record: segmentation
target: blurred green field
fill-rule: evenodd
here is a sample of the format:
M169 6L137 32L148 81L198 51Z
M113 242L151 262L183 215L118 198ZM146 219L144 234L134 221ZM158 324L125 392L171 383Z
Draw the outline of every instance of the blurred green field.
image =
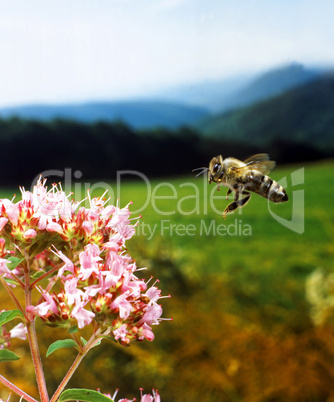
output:
M287 166L273 170L271 177L277 181L286 180L286 187L290 200L284 204L274 204L255 194L246 206L223 220L221 214L227 204L225 187L218 193L214 184L209 185L205 178L192 177L150 182L152 197L142 212L141 226L148 225L143 235L143 227L139 226L138 235L129 242L129 249L138 262L148 266L161 281L161 288L179 300L164 303L166 313L175 316L174 345L183 342L191 349L191 342L196 320L202 329L211 328L211 336L204 332L203 337L197 334L192 344L202 344L202 354L195 359L189 351L189 361L180 365L182 373L177 370L182 359L182 347L176 348L174 365L180 377L192 378L188 383L180 382L179 389L189 389L192 381L198 381L198 387L186 400L192 400L200 395L207 401L281 401L290 400L321 401L332 395L330 389L334 374L326 363L326 355L333 356L334 342L326 341L333 338L333 325L318 328L313 326L310 313L312 307L306 297L306 281L318 267L333 273L334 239L334 211L332 207L334 162L330 160L303 166ZM125 183L122 187L121 204L131 199L133 210L147 203L147 185L143 183ZM289 228L280 223L270 212L288 221L297 217L297 223ZM200 231L204 227L223 225L221 233ZM219 380L206 383L205 373L208 368ZM199 368L193 376L182 374L195 367ZM238 367L235 376L228 376L235 363ZM196 295L186 286L193 282ZM151 239L148 227L152 228L157 227ZM224 197L208 203L214 195ZM187 234L186 227L196 227ZM287 377L281 376L283 369ZM159 199L155 196L168 197ZM229 339L221 340L226 335Z
M73 188L75 198L80 200L85 192L85 187L91 187L93 196L101 195L109 184L111 201L124 207L130 200L134 203L130 207L134 217L141 215L136 235L127 243L130 253L137 261L139 266L147 266L151 274L159 278L166 276L166 261L172 264L186 280L200 281L208 275L227 281L230 289L235 293L233 309L245 314L249 308L254 311L273 305L273 315L268 319L282 321L284 315L294 309L297 303L304 303L305 279L317 267L333 270L334 241L334 211L332 207L334 168L334 161L330 160L303 166L293 165L277 168L270 175L276 181L285 180L289 201L283 204L274 204L254 193L248 204L223 220L222 212L228 203L224 186L218 193L216 184L209 185L204 175L197 178L193 176L150 181L140 178L135 181L124 180L117 183L80 184ZM290 229L277 221L271 212L289 222L296 214L299 218L298 223ZM175 289L162 281L161 286L165 292L173 294ZM0 196L12 198L12 189L4 189ZM296 171L301 184L291 183ZM171 269L167 277L176 275ZM300 199L295 202L298 191Z
M129 242L130 251L140 261L142 248L136 248L138 243L145 244L147 248L167 250L172 253L176 263L187 277L198 278L210 274L229 279L230 286L234 287L238 296L236 301L242 311L250 307L259 308L272 304L276 306L274 319L281 319L282 309L292 310L297 303L304 301L305 279L314 269L321 267L329 270L333 268L334 242L334 211L332 207L334 168L333 160L302 166L289 166L275 169L270 176L277 181L286 179L289 202L282 204L269 203L266 199L254 193L246 206L224 220L210 204L209 199L213 196L220 196L224 198L213 201L213 207L222 212L228 203L225 198L227 189L222 187L220 192L216 192L216 184L209 185L206 179L190 177L165 181L154 181L150 183L152 198L143 211L138 230L138 235ZM143 183L126 183L122 186L121 201L123 205L128 199L133 201L132 209L141 208L147 201L147 185ZM270 210L288 221L292 220L292 212L300 217L296 228L304 233L297 233L281 224L271 215ZM303 168L299 173L303 183L292 186L291 175ZM300 198L304 200L304 205L298 200L294 203L295 194L299 191ZM157 200L157 196L169 198ZM299 221L304 220L304 229ZM155 275L159 277L159 266ZM198 199L194 197L198 190ZM168 291L173 294L173 288Z
M189 271L204 273L208 271L230 273L241 268L246 272L269 272L273 269L282 274L292 269L297 274L306 273L318 266L332 266L332 253L329 249L334 233L334 209L332 208L334 165L332 161L302 166L290 166L274 170L271 176L274 180L287 179L287 189L290 199L286 204L271 204L263 197L253 194L249 203L232 215L228 215L225 221L214 208L222 212L228 203L225 199L226 189L222 187L218 193L214 184L209 185L205 179L189 177L185 178L150 182L150 190L145 182L122 183L120 197L121 205L132 199L131 210L142 215L137 231L139 235L131 241L136 242L137 237L148 244L158 241L170 245L181 258ZM304 233L297 233L278 222L270 213L269 206L271 211L288 221L292 219L292 211L300 217L296 229ZM304 167L304 183L291 186L291 174ZM301 192L301 197L304 201L304 205L294 201L294 196L297 191ZM224 198L214 200L213 209L209 202L213 196ZM304 219L304 230L300 223ZM152 197L148 198L148 189Z
M201 400L210 402L231 401L324 401L334 397L332 386L334 379L334 328L330 321L321 326L315 326L310 317L311 306L306 298L305 286L310 274L320 267L333 273L334 239L334 211L332 207L334 160L302 166L287 166L275 169L271 176L274 180L286 180L290 202L276 205L255 194L246 206L224 220L221 215L227 204L225 187L218 193L214 184L209 185L205 178L184 177L149 181L139 180L110 183L113 203L118 197L120 206L126 205L131 199L134 218L142 214L136 234L127 244L130 253L140 267L149 267L143 276L159 278L163 294L171 294L171 299L161 300L165 317L174 317L174 322L162 322L155 330L156 339L153 343L146 342L126 348L106 342L87 358L71 381L71 387L81 387L83 382L109 392L118 386L121 394L136 395L139 386L158 388L164 402ZM102 195L104 184L92 185L92 196ZM291 230L277 220L277 216L288 221L298 218ZM46 360L46 373L52 373L55 360ZM73 189L77 200L82 196L84 185ZM13 190L1 190L0 197L12 198ZM50 374L50 385L55 388L58 380ZM47 339L41 350L48 348L51 339ZM67 358L60 354L59 360Z

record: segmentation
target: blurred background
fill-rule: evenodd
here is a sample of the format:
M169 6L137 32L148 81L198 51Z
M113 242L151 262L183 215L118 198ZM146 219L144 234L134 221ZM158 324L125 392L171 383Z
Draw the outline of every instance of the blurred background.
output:
M334 3L329 0L307 0L271 2L261 0L232 2L211 0L96 0L46 1L0 0L0 165L1 171L0 196L11 198L21 184L29 188L38 174L50 170L80 172L71 182L93 184L102 180L114 188L119 170L137 170L149 178L152 188L167 182L176 189L176 199L158 201L159 211L149 202L142 212L144 223L157 228L152 238L141 231L127 244L139 266L148 266L147 276L158 278L164 294L173 297L162 301L165 317L173 317L173 322L164 322L155 329L156 339L126 348L106 343L91 352L70 383L71 387L93 387L112 393L118 387L120 397L138 397L138 387L159 389L163 401L334 401L334 272L333 267L334 213L332 208L334 155L334 78L333 25ZM259 152L267 152L278 165L271 177L277 180L285 179L290 203L268 207L267 200L254 195L247 206L224 221L214 210L203 206L211 190L205 177L195 180L190 170L207 164L215 154L242 159ZM19 348L22 360L12 363L2 363L0 373L36 397L33 372L24 342L16 341L12 346ZM64 360L70 364L75 353L66 349L44 359L51 395L62 378ZM143 181L133 177L122 184L122 206L133 200L133 208L146 204L148 188ZM299 191L304 202L298 205L304 228L298 233L279 223L273 216L272 211L287 222L293 219L294 195ZM163 219L178 225L194 225L197 229L192 237L161 229ZM42 356L52 340L67 337L64 333L41 327ZM241 229L222 235L212 232L200 232L203 223L208 227L213 224L235 225ZM303 181L296 186L290 176L303 167ZM159 190L159 196L171 195L170 186ZM221 199L217 205L222 211L228 203ZM7 390L0 384L0 396L6 398ZM241 230L251 227L249 236ZM160 213L174 211L166 217Z

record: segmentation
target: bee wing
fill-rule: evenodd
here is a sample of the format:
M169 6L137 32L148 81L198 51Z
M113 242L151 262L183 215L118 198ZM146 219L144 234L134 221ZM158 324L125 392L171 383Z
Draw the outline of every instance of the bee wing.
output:
M275 161L263 161L261 162L249 163L247 167L249 167L252 169L257 170L264 174L269 174L270 171L273 170L276 164Z
M261 153L259 154L255 154L243 161L246 164L252 164L265 161L269 161L269 155L265 153Z
M263 153L261 154L257 154L250 157L245 160L244 162L246 165L242 167L236 168L235 169L239 171L252 169L257 170L264 174L268 174L274 168L276 164L275 161L270 161L269 159L269 155L267 154Z

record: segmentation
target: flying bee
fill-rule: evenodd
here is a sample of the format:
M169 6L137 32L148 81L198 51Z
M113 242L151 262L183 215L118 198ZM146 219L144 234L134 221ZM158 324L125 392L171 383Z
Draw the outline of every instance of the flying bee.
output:
M243 207L249 200L251 196L250 190L266 198L275 203L279 203L288 201L288 196L284 188L267 175L275 166L275 162L269 160L268 154L255 154L243 162L233 157L229 157L223 160L221 155L212 158L208 167L199 168L193 170L201 170L198 176L208 170L208 179L209 183L216 182L218 186L223 185L228 187L227 198L234 191L234 200L224 209L223 216L225 220L227 214L232 212L239 207Z

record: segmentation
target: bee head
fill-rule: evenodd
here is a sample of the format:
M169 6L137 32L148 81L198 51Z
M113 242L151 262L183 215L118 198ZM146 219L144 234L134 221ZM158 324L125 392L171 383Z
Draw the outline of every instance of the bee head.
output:
M209 165L209 171L208 178L210 185L212 181L217 182L222 175L223 175L223 159L221 155L218 156L214 157L213 157L210 162Z

